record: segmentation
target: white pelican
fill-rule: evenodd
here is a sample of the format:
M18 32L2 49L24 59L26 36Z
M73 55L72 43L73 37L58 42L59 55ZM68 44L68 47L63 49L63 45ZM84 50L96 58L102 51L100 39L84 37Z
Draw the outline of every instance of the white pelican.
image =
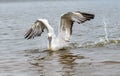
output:
M85 12L76 11L74 12L68 12L61 16L60 24L60 28L57 37L54 33L54 30L51 25L50 25L46 19L40 19L36 20L34 24L33 23L32 27L29 28L25 35L25 38L28 39L33 39L34 37L41 36L41 35L44 31L46 29L48 34L48 38L49 42L48 47L49 50L55 50L57 46L63 46L61 45L65 44L60 42L68 42L70 39L71 34L72 36L72 31L73 23L76 22L80 24L81 23L83 23L91 19L94 19L94 14L85 13ZM60 45L59 45L60 43L62 44Z

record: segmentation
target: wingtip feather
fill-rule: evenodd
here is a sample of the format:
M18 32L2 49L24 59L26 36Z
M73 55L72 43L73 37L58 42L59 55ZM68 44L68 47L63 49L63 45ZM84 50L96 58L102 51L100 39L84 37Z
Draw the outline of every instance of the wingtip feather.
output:
M81 12L81 14L85 17L86 17L87 20L94 19L95 17L95 15L93 14Z

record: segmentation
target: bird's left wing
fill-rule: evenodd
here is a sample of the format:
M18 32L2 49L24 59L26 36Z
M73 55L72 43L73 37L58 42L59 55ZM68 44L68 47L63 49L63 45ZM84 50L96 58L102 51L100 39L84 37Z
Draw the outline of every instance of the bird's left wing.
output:
M29 28L25 35L24 35L26 39L31 39L38 36L41 36L42 32L44 32L44 29L47 29L47 31L49 31L47 27L45 23L45 21L48 21L46 20L40 19L42 20L39 19L37 20L36 20L34 24L33 23L32 27Z

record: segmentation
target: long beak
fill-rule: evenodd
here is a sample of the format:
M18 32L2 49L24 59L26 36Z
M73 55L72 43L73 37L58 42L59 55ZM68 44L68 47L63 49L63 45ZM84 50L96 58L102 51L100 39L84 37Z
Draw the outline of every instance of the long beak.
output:
M51 50L52 48L52 42L51 44L52 40L52 37L50 37L52 36L48 37L49 43L48 50Z

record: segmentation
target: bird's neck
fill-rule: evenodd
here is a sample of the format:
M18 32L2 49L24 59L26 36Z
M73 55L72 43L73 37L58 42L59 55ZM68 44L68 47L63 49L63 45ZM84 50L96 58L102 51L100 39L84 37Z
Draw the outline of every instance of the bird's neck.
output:
M53 34L52 35L48 37L48 41L49 39L48 44L48 50L52 50L53 44L52 46L54 39L54 34L52 33L49 34Z
M52 46L50 45L53 45L49 42L48 50L52 50Z

